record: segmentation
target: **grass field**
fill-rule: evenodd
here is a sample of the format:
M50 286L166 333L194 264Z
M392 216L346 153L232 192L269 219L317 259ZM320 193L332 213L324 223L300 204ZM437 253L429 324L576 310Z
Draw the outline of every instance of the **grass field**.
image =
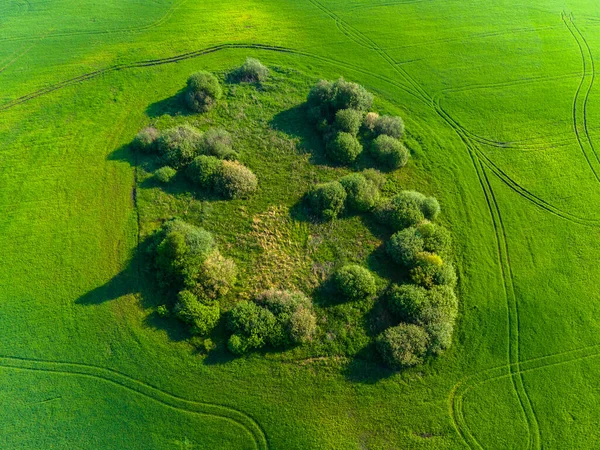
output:
M272 0L138 1L4 0L0 5L0 389L0 448L365 449L409 448L572 449L596 448L600 439L600 359L597 251L600 234L600 92L595 71L600 55L600 6L591 0L500 2L409 0ZM346 171L324 165L313 141L299 130L295 111L316 79L341 77L361 83L378 96L378 110L403 116L413 140L410 166L393 175L392 189L413 188L438 197L443 209L441 221L452 230L457 246L461 311L452 349L421 367L394 374L359 356L361 348L344 350L351 358L315 358L294 352L255 354L240 358L199 356L179 326L156 318L153 301L144 296L135 260L137 241L156 228L158 220L182 212L217 235L223 252L237 260L245 281L260 287L266 280L253 277L253 267L265 267L280 284L291 274L261 264L260 231L251 219L276 220L293 236L348 237L322 249L314 258L365 262L380 243L358 218L345 219L328 231L289 221L286 213L313 181L335 179ZM166 192L145 180L128 145L138 130L152 121L164 126L192 119L201 127L223 120L231 127L239 113L245 113L266 136L258 142L241 128L243 161L261 178L261 194L249 202L208 202L182 191ZM235 99L213 114L193 119L175 114L171 100L194 70L209 70L221 74L239 65L247 55L257 57L276 72L270 91L237 88ZM299 256L292 263L311 275ZM363 245L353 237L370 236ZM310 283L304 276L294 284Z

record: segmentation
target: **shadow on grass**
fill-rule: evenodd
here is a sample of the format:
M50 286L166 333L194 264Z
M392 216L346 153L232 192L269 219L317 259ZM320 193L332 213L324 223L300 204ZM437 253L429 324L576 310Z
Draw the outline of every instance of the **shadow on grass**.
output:
M383 365L379 359L375 344L370 344L361 350L348 364L341 372L348 381L366 384L375 384L380 381L389 378L397 373L397 372Z
M185 106L184 95L185 88L181 88L174 96L163 99L148 106L145 111L148 117L153 118L159 117L164 115L175 116L189 116L197 113L191 111Z

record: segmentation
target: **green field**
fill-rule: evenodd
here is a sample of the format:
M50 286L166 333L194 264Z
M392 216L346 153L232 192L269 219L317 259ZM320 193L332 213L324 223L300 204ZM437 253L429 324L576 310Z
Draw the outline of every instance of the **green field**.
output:
M592 449L600 442L600 333L597 255L600 224L600 91L596 85L596 66L600 60L600 4L590 0L498 2L411 0L170 0L140 1L4 0L0 1L0 443L1 449L252 449L505 449ZM199 355L181 326L155 316L158 299L145 295L136 246L169 215L185 215L215 234L224 253L236 260L246 285L261 285L253 269L263 267L273 282L315 287L300 257L291 261L307 275L293 280L287 271L262 264L254 218L273 218L293 236L313 235L336 242L319 248L313 260L367 263L381 242L358 217L345 219L331 227L291 222L283 211L294 206L312 182L336 179L348 170L324 165L314 140L299 124L297 109L316 80L341 77L361 83L377 95L377 110L405 117L412 157L408 167L392 175L391 189L415 189L438 198L442 206L441 222L452 230L456 244L461 309L452 349L420 367L393 374L360 353L361 348L345 348L337 359L326 349L255 353L235 359L222 349L209 356ZM127 145L141 128L152 122L163 128L189 120L201 127L222 123L242 136L241 158L261 179L261 193L250 201L214 202L196 198L184 189L167 192L152 184ZM258 58L275 73L265 91L231 85L227 102L206 116L188 117L173 110L172 99L192 72L206 69L221 76L241 64L248 55ZM243 123L251 123L264 139L244 130Z

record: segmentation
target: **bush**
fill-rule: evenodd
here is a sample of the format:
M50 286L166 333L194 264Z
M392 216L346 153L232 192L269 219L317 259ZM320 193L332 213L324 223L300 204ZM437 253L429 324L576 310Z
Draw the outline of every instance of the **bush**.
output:
M215 190L221 195L229 199L247 198L256 191L258 187L258 183L257 178L252 171L240 163L233 161L223 161L220 169L215 178Z
M389 256L397 263L409 267L411 267L415 265L417 254L418 254L424 251L424 238L416 227L409 227L394 234L386 244L386 250Z
M191 182L195 185L204 189L213 189L215 186L216 179L219 175L223 164L221 160L213 156L200 155L194 159L190 165L186 169L186 175L190 182Z
M329 121L333 120L335 114L335 110L333 106L333 83L325 80L320 80L310 91L307 98L307 115L310 122L314 124L319 131L323 132L327 127Z
M184 222L178 219L174 219L165 223L158 232L155 254L155 262L160 284L167 286L174 286L179 288L185 286L194 286L201 266L208 256L216 250L216 245L212 236L209 232Z
M326 146L326 152L328 157L333 161L342 164L349 164L355 161L362 151L362 146L358 140L352 134L344 132L338 132L330 139Z
M365 178L369 181L373 183L379 190L384 186L387 181L386 176L379 171L375 169L370 168L369 169L365 169L362 173Z
M325 220L335 219L341 212L343 210L347 195L342 185L338 182L330 182L328 183L318 184L311 189L308 194L308 202L313 212L321 218Z
M429 352L433 354L438 354L450 347L451 344L454 325L458 312L458 301L452 288L448 286L436 286L428 292L427 300L422 303L416 319L419 324L423 326L430 336L430 341Z
M134 149L150 153L156 150L156 141L161 133L155 128L151 127L148 127L141 130L135 137L133 141L133 145Z
M349 209L358 212L365 212L371 210L375 205L379 198L379 191L373 182L369 181L361 174L354 173L346 176L340 179L340 183L345 189L347 196L346 201Z
M226 295L234 284L237 278L237 269L233 260L223 257L218 250L210 254L202 264L196 278L197 283L194 291L199 298L205 300L214 300Z
M362 300L374 295L376 292L376 287L375 280L370 271L358 265L346 265L335 272L332 278L333 285L337 292L343 296L347 300Z
M237 159L237 154L232 147L232 139L230 133L223 129L219 128L211 128L202 135L199 146L199 150L202 154L214 156L220 159L224 159L233 160Z
M451 234L445 227L429 222L425 222L418 225L417 229L420 235L423 239L423 250L429 252L435 253L441 256L443 260L449 260L452 256L452 239Z
M269 69L265 66L257 59L248 57L242 66L238 68L235 72L235 78L241 82L245 82L252 83L265 81L269 74Z
M185 94L185 102L189 109L196 112L204 112L213 107L217 100L221 98L222 94L222 90L218 80L214 75L208 72L203 71L192 74L187 81L187 88Z
M372 156L382 165L389 169L395 169L403 167L407 164L409 157L409 153L405 146L398 140L386 135L381 135L372 141L370 149Z
M432 221L436 219L439 214L441 209L439 204L436 198L432 197L428 197L423 200L421 208L426 219Z
M387 295L388 304L391 311L399 318L409 322L416 322L420 319L421 311L424 305L428 304L429 300L429 294L427 290L421 286L410 284L393 285Z
M369 131L373 131L375 127L375 124L378 118L380 117L378 113L374 112L368 112L365 116L363 120L363 126Z
M438 283L436 283L443 269L443 261L440 256L429 252L420 252L415 257L414 267L410 272L413 282L427 288L431 288Z
M397 326L388 328L377 338L377 348L385 362L392 368L400 369L415 366L423 363L423 359L426 354L429 342L429 338L427 333L422 327L412 324L401 324Z
M165 166L158 169L154 172L154 178L161 183L165 184L171 181L175 176L177 172L176 170L171 167L167 166Z
M160 136L157 141L157 149L163 161L168 165L177 169L190 163L199 152L199 147L202 135L199 131L186 124L165 130Z
M302 292L296 291L269 290L260 294L257 298L257 302L265 307L274 314L282 332L280 336L274 336L271 343L275 346L281 346L285 347L289 345L301 344L310 340L316 331L316 317L311 302Z
M354 136L358 134L360 127L362 119L362 114L358 111L350 109L344 109L336 112L334 124L335 129L341 132L349 133Z
M359 111L367 111L371 108L374 98L372 94L367 91L364 87L356 83L348 82L341 78L332 85L333 103L336 111L344 109L353 109Z
M251 349L261 348L269 342L277 325L275 317L268 309L261 307L255 303L247 301L241 301L230 311L228 319L228 327L234 333L227 346L236 354L242 353ZM232 340L233 336L238 336Z
M373 130L377 136L386 135L396 139L401 139L404 133L405 127L403 120L399 117L395 116L389 116L385 115L377 118L374 122Z
M376 216L380 222L389 226L395 230L400 230L410 226L416 225L425 219L424 215L421 209L422 202L425 197L424 195L414 191L403 191L393 197L383 202L377 207Z
M205 335L211 332L216 325L220 317L220 309L218 303L208 304L202 304L192 292L185 290L178 293L178 300L175 306L174 311L176 316L183 321L191 325L192 334Z

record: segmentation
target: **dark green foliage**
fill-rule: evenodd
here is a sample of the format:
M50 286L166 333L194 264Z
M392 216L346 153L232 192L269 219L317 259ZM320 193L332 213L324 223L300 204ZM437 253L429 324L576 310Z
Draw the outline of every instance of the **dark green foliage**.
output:
M224 257L217 251L213 251L204 261L200 267L195 280L196 284L193 290L198 297L203 300L215 300L226 295L234 284L237 278L237 269L233 260Z
M161 133L157 141L157 150L165 164L175 168L180 168L190 163L199 152L199 148L202 135L198 130L186 124L168 129Z
M216 248L214 240L210 233L202 229L186 223L178 219L173 219L165 223L158 233L158 241L156 247L156 255L155 259L158 278L161 284L167 286L182 287L186 286L193 287L201 265Z
M213 107L217 100L221 98L222 94L222 90L218 80L212 73L201 71L191 75L187 81L187 88L184 94L185 102L189 109L196 112L204 112Z
M160 134L160 132L156 128L148 127L143 129L138 133L134 139L133 143L133 147L137 150L143 151L148 153L152 152L156 150L156 142Z
M344 132L338 132L329 140L326 146L326 152L328 157L333 161L342 164L349 164L355 161L362 151L362 146L358 140L352 134Z
M257 59L248 57L242 66L237 69L234 73L236 79L241 82L245 82L252 83L265 81L269 75L269 69L265 66Z
M165 184L169 182L173 179L177 172L176 170L169 166L165 166L158 169L154 172L154 178L161 183L165 183Z
M216 174L214 186L217 193L228 199L233 199L246 198L253 194L258 189L258 182L257 178L252 171L243 165L235 161L228 161L226 160L222 162L219 172Z
M201 154L214 156L220 159L224 159L233 160L237 159L237 154L232 147L232 138L229 132L221 128L211 128L202 135L202 137L200 141L199 150Z
M411 284L393 285L390 289L387 296L389 308L397 317L409 322L418 322L423 305L428 303L429 292L424 288L420 286Z
M216 178L220 173L223 162L214 156L200 155L194 159L190 165L186 169L185 173L188 179L195 185L204 189L214 189Z
M386 135L396 139L401 139L404 133L405 127L404 123L401 117L395 116L389 116L385 115L379 117L374 121L373 128L374 133L378 136L382 135Z
M398 140L392 137L385 135L380 135L371 142L370 152L375 159L383 166L389 169L396 169L404 166L407 164L409 157L409 153L405 146Z
M388 328L377 338L377 348L383 359L390 367L398 369L406 368L421 364L427 352L429 341L429 337L426 331L422 327L412 324L401 324L397 326Z
M425 198L422 194L412 191L403 191L391 198L386 200L379 205L376 211L376 215L379 221L389 226L395 230L400 230L417 224L424 220L424 216L421 209L422 199Z
M352 109L360 111L367 111L371 108L374 98L372 94L367 91L364 87L356 83L346 81L342 78L340 78L332 85L332 92L333 96L332 101L336 111L344 109Z
M438 254L444 260L451 258L451 236L449 231L443 227L429 222L424 222L415 227L409 227L394 234L390 239L386 245L386 250L395 262L410 267L415 266L417 255L422 252L426 252Z
M372 296L376 293L376 287L375 280L371 272L362 266L351 264L353 265L347 265L337 270L332 277L332 284L336 291L346 300L362 300Z
M336 112L334 124L334 128L339 131L348 133L354 136L358 134L361 125L362 119L362 113L358 111L351 109L343 109Z
M415 321L423 326L430 336L430 344L429 351L433 354L438 354L450 347L452 339L454 325L458 312L458 301L452 288L448 286L436 286L428 292L427 302L422 303Z
M427 197L429 198L424 199L422 203L422 210L425 218L431 221L435 220L439 214L441 209L439 203L436 198L432 197Z
M386 176L379 171L375 169L370 168L365 170L361 173L367 180L371 182L379 189L383 188L387 180Z
M341 212L343 210L347 195L342 185L338 182L330 182L316 185L310 190L307 196L310 207L314 213L322 219L327 220L335 219Z
M220 309L218 303L215 302L208 304L201 303L198 299L192 292L185 290L178 293L178 300L174 309L175 315L180 319L191 326L191 331L193 334L204 335L209 334L216 325L220 317Z
M452 264L444 262L441 257L434 253L424 251L417 254L415 258L414 268L410 272L413 282L428 288L438 285L446 285L452 287L456 285L457 280L456 273Z
M379 191L375 184L360 174L354 173L341 178L339 182L344 188L347 194L346 203L349 209L358 212L365 212L371 210L375 205L379 198Z
M257 349L262 347L269 343L277 327L277 322L275 317L272 312L250 301L240 301L230 312L228 318L228 327L233 333L229 340L228 347L233 353L240 354L252 349Z

